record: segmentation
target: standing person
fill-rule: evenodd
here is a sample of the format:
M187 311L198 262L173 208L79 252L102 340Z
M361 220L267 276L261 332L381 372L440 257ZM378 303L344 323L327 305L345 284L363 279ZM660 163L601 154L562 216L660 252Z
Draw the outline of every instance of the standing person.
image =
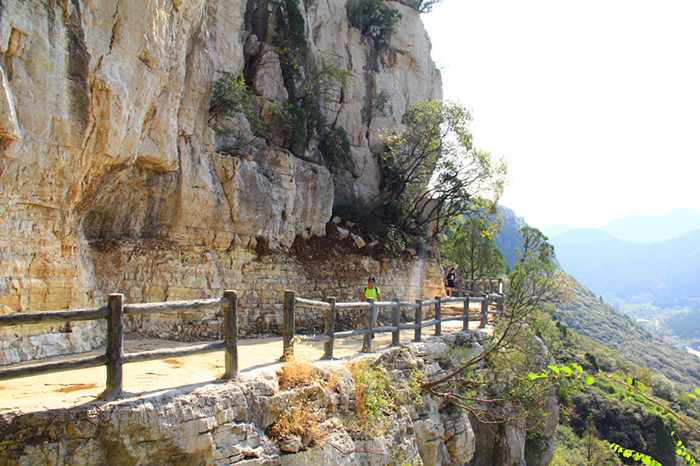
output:
M375 302L381 301L380 292L379 287L375 286L375 281L374 277L370 276L368 280L368 286L364 290L362 298L363 303L369 298L373 298ZM373 327L377 325L377 320L379 309L377 309L373 317L372 325ZM371 336L374 338L374 335Z
M453 297L453 292L455 285L455 280L456 276L455 271L455 267L451 267L445 278L445 286L447 290L448 297Z
M375 277L369 277L368 282L368 286L364 290L362 298L363 303L368 298L373 298L375 302L381 301L380 295L380 291L379 287L375 286Z

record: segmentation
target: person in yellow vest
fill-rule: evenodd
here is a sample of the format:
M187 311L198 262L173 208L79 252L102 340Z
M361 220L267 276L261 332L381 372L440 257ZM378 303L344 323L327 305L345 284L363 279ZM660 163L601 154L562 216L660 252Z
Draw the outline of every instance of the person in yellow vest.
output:
M375 286L375 279L371 276L368 280L368 286L364 290L362 298L363 303L369 298L373 298L375 302L381 301L380 292L379 287ZM377 319L379 310L377 310L373 317L372 327L377 326ZM374 335L371 336L374 338Z
M362 298L363 303L368 298L373 298L375 302L381 301L380 295L380 291L379 287L375 286L375 281L374 277L369 277L368 282L368 286L364 290Z

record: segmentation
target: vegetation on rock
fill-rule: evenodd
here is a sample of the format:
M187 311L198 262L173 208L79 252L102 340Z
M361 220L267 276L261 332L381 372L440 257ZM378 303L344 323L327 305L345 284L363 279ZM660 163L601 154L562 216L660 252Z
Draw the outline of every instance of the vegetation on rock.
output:
M487 224L487 220L473 219L467 219L453 227L448 227L445 234L445 238L441 241L441 251L447 263L454 264L457 268L462 278L474 280L489 277L498 277L506 273L507 269L503 256L496 246L493 238L494 234L493 225Z
M386 4L383 0L354 0L349 2L347 7L348 19L351 25L359 30L364 35L372 39L374 46L378 49L383 49L389 46L391 34L395 25L401 19L401 14L395 9Z

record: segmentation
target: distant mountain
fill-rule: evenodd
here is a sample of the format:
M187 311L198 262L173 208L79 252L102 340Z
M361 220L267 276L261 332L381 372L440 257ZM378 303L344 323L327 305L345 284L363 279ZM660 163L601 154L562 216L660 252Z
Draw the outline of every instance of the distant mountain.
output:
M522 242L522 236L519 232L519 229L527 225L523 218L518 216L510 209L499 206L499 212L504 223L502 228L495 238L495 244L503 255L509 269L513 267L517 259L517 249L521 248Z
M700 213L688 208L683 208L658 216L643 215L635 214L623 219L617 219L610 222L601 229L622 240L641 243L653 243L665 241L675 238L693 230L700 228Z
M560 259L560 265L571 275L580 276L570 270L570 266L590 272L587 276L595 285L604 288L610 284L637 292L641 288L651 297L663 295L672 299L674 295L700 296L697 285L700 274L700 228L676 240L654 245L635 244L619 240L608 233L593 229L573 230L556 238L555 249L557 255L567 257L567 261ZM694 387L700 386L700 359L659 340L626 315L603 302L598 296L601 292L593 292L587 286L572 278L575 284L575 298L572 303L558 308L556 314L560 320L581 334L602 345L617 351L628 360L643 367L647 367L677 382ZM527 224L511 210L503 209L504 226L495 241L505 258L516 258L516 248L521 248L521 238L517 230ZM568 248L586 252L576 255L568 266ZM643 265L638 264L639 257L648 261Z
M623 241L604 231L592 229L578 230L571 230L551 239L558 259L563 269L597 294L628 300L634 298L663 307L691 306L700 308L700 227L677 238L660 243L646 244Z

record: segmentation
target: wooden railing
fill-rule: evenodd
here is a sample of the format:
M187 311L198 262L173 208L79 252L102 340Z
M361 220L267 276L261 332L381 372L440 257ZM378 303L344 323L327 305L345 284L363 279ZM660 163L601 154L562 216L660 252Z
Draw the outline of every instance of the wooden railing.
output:
M99 397L105 400L116 399L122 393L123 381L122 366L126 363L205 353L224 350L225 358L225 368L224 379L234 378L238 375L237 328L237 291L225 291L223 298L201 300L138 304L123 304L123 294L109 294L107 306L94 309L0 315L0 327L28 324L107 319L106 351L104 355L78 358L69 361L40 363L22 367L0 367L0 380L47 373L106 365L107 369L106 389ZM124 334L124 316L174 311L220 309L224 310L223 341L171 349L155 350L124 354L123 346Z
M283 361L293 356L293 345L295 340L324 341L324 352L323 359L332 359L335 339L362 335L364 338L361 352L371 352L373 334L392 332L392 346L398 346L400 342L400 330L414 330L414 341L422 341L422 328L434 326L434 335L442 335L442 322L455 321L463 321L463 329L468 329L468 321L480 321L479 329L486 327L489 314L499 314L503 312L503 294L490 294L480 297L469 297L437 298L427 301L419 300L415 302L389 301L374 302L370 297L366 302L337 303L335 297L329 297L325 302L299 298L294 291L286 291L284 299L283 330ZM295 309L300 306L325 309L324 333L313 335L297 335L295 327ZM335 325L337 310L362 309L364 314L364 328L340 332L335 332ZM442 305L446 303L463 303L463 315L442 318ZM374 326L379 308L391 309L391 325L379 327ZM401 323L400 318L402 308L414 310L414 323ZM470 316L469 309L472 302L481 302L481 314ZM424 310L430 306L434 306L434 320L423 321ZM490 312L489 307L490 302L496 303L496 310Z
M469 279L458 278L455 279L454 296L461 297L482 295L489 294L503 294L503 279L497 279L493 278L473 280Z
M137 304L123 304L123 294L109 294L107 306L93 309L0 315L0 327L70 321L84 321L106 319L107 329L105 353L97 356L79 357L67 361L39 363L17 367L0 366L0 380L106 365L106 388L99 397L104 400L118 399L123 390L123 365L131 362L164 359L224 350L225 367L224 380L237 377L239 371L238 356L238 291L225 291L222 298L200 300ZM436 335L440 335L442 322L463 320L463 328L467 330L469 321L480 321L480 328L486 327L489 314L503 312L503 295L491 294L481 297L437 298L429 301L403 302L399 301L381 302L336 303L335 298L329 298L326 302L297 298L294 291L286 291L284 298L283 331L283 360L292 355L294 338L325 342L323 359L332 359L334 339L364 335L362 352L370 352L372 347L372 337L374 333L392 332L392 345L400 345L400 330L414 329L414 341L421 341L422 328L434 325ZM225 340L171 349L162 349L124 354L124 316L139 315L174 311L224 309L223 334ZM295 310L296 306L307 306L325 309L325 324L324 335L295 335ZM363 309L365 328L335 333L336 311L345 309ZM392 309L392 326L372 327L379 307ZM463 315L442 318L442 303L463 303ZM400 323L401 308L415 310L413 324ZM423 322L423 310L434 305L435 319ZM481 314L470 316L469 307L472 302L481 302ZM492 301L496 303L496 311L490 311L488 305Z

